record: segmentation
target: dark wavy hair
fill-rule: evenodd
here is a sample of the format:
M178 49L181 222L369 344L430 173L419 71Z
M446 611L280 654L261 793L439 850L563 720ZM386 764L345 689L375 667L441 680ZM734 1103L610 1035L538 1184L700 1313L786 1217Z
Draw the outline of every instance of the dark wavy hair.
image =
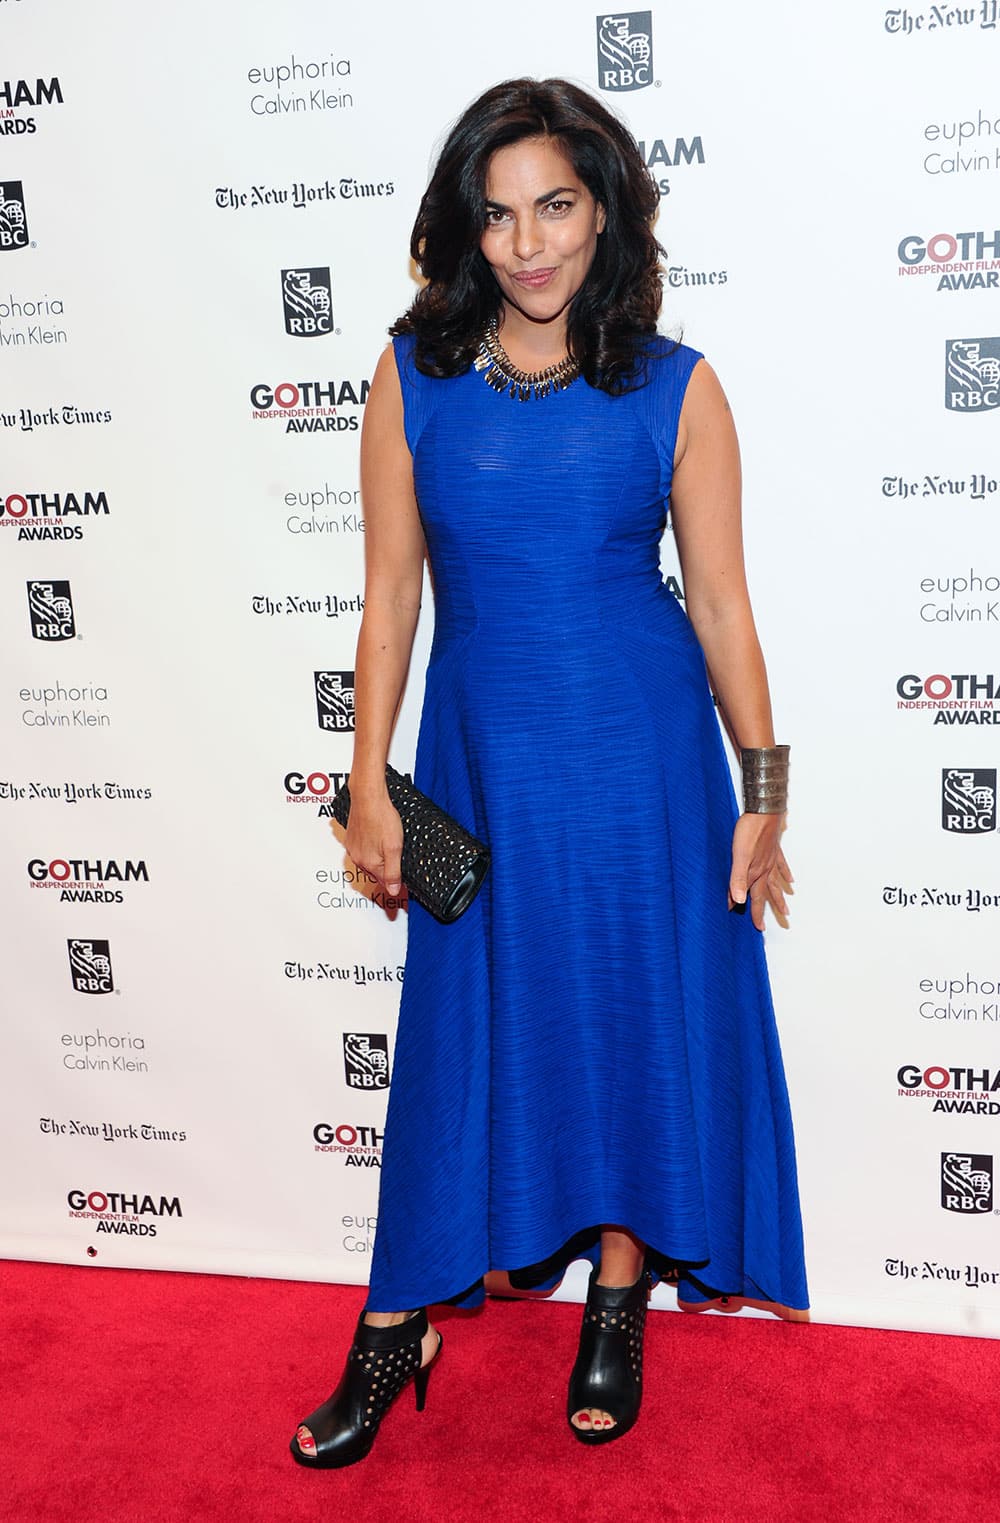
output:
M615 396L644 384L648 338L655 333L662 297L661 248L651 229L660 195L630 132L599 100L566 80L521 78L497 84L471 103L450 131L420 205L411 238L411 254L427 283L389 333L414 335L416 368L439 379L464 373L471 364L488 321L499 313L502 295L479 245L486 221L485 185L489 160L497 150L527 138L548 137L555 142L607 216L587 278L568 307L567 345L588 383Z

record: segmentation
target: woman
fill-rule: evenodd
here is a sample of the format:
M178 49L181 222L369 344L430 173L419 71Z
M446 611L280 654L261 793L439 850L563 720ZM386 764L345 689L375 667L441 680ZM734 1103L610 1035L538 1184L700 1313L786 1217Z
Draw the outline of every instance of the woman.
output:
M655 335L661 295L655 191L630 133L597 101L565 81L514 80L494 87L468 108L448 137L417 217L411 248L426 280L374 375L361 447L367 554L366 599L356 661L356 729L347 852L394 896L400 891L401 823L387 796L383 770L417 622L425 550L433 573L436 615L414 781L492 848L483 890L458 922L442 926L412 902L369 1297L338 1390L299 1426L291 1451L304 1465L338 1467L367 1455L385 1409L412 1375L420 1408L440 1341L425 1306L443 1301L478 1304L486 1271L511 1269L520 1287L554 1282L572 1256L594 1263L567 1407L572 1433L585 1443L615 1440L636 1421L641 1397L643 1325L651 1277L669 1269L688 1301L726 1294L807 1305L791 1126L759 932L767 903L783 921L789 875L781 847L785 748L775 748L766 676L745 586L740 531L738 450L728 406L715 374L696 352ZM670 500L689 618L660 579L657 551ZM744 762L745 809L738 815L711 691Z

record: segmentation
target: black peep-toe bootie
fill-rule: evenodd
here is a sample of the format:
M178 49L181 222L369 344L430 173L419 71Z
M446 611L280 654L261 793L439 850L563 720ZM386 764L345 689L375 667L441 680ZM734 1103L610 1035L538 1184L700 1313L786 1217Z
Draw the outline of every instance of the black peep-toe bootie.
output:
M596 1267L590 1277L577 1357L569 1383L567 1415L575 1437L585 1444L603 1444L620 1437L633 1426L639 1414L642 1394L643 1339L651 1277L645 1269L634 1285L621 1288L598 1285ZM615 1420L613 1426L598 1430L578 1428L571 1420L577 1412L591 1408L606 1412Z
M295 1461L312 1468L341 1468L363 1459L370 1450L381 1422L392 1402L412 1377L414 1384L417 1411L423 1411L430 1371L442 1344L438 1333L438 1348L429 1363L421 1368L421 1342L429 1327L425 1308L398 1325L383 1327L368 1326L361 1314L342 1378L332 1396L299 1424L308 1428L316 1444L315 1455L302 1450L295 1435L289 1445Z

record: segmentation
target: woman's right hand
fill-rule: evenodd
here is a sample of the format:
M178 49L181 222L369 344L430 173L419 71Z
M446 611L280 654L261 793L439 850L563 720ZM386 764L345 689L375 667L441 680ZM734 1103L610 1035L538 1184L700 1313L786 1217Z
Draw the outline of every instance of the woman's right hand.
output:
M403 829L401 819L384 788L373 796L352 794L346 833L346 850L355 865L376 878L393 898L398 896L402 887L400 862L403 842Z

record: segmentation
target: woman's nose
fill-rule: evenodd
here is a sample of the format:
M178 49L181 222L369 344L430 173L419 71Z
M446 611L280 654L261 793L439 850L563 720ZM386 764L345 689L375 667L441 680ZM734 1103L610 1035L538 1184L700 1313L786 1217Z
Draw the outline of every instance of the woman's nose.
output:
M543 240L536 221L532 219L527 221L519 221L515 223L513 243L513 252L518 259L527 262L543 248Z

